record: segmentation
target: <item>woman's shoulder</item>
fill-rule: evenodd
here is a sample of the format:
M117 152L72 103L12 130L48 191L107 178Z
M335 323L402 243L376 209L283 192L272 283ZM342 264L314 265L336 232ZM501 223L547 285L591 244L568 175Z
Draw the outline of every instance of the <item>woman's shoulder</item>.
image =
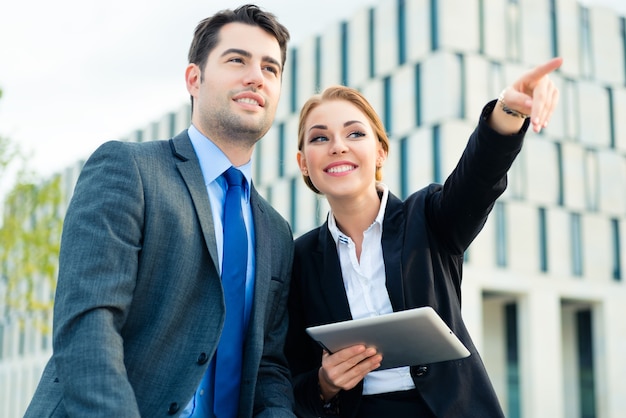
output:
M302 234L295 238L295 244L296 248L308 247L317 243L319 239L319 236L323 227L325 227L326 223L322 225L314 228Z
M417 204L423 206L429 197L437 193L442 189L442 185L437 183L432 183L410 194L404 198L401 198L390 192L387 204L387 211L400 210L405 209L409 207L413 207Z

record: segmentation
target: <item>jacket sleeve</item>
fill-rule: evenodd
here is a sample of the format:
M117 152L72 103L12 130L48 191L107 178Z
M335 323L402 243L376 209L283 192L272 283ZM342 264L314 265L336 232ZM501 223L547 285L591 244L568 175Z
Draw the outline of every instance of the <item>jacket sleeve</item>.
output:
M289 298L289 329L286 346L286 351L290 369L293 376L293 386L295 401L295 410L298 417L305 418L332 417L351 417L356 413L362 392L362 382L350 391L341 391L338 396L338 414L330 414L325 409L319 394L318 379L318 370L321 365L322 349L306 332L306 328L315 314L320 301L316 299L317 295L302 286L304 278L311 274L310 265L311 259L302 259L310 256L310 248L300 240L301 245L296 244L291 287ZM316 236L315 233L309 236ZM308 313L309 317L305 317Z
M293 407L293 393L290 378L290 374L284 352L284 346L288 325L287 301L291 276L293 257L293 239L290 227L284 219L268 207L267 210L273 213L272 232L263 235L270 238L261 245L271 248L272 269L278 269L277 274L272 273L270 295L267 305L265 325L265 331L262 344L263 349L255 391L255 398L253 416L257 418L294 418Z
M120 331L124 324L133 295L142 240L143 198L139 173L130 153L125 152L121 143L111 142L100 147L86 163L79 178L65 218L60 251L58 284L54 308L54 326L53 339L58 379L63 388L64 404L69 416L140 417L133 390L129 382L124 362L124 348Z
M482 229L497 198L505 191L507 184L507 173L521 149L524 137L529 124L527 119L523 127L516 135L504 136L497 133L488 125L488 118L494 108L495 100L486 105L481 114L479 122L469 139L466 147L457 165L448 177L440 190L432 194L427 204L426 211L428 222L434 233L451 254L462 254Z

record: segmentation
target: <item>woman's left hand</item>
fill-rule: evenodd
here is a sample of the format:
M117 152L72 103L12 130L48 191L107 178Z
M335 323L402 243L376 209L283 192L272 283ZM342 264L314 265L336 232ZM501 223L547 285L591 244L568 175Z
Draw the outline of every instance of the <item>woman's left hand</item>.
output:
M494 129L503 134L510 134L518 131L524 121L505 112L507 108L521 114L530 116L533 129L537 133L547 126L558 102L559 92L553 81L549 78L549 74L561 66L563 59L558 56L526 72L512 84L503 91L499 102L494 110L490 123Z

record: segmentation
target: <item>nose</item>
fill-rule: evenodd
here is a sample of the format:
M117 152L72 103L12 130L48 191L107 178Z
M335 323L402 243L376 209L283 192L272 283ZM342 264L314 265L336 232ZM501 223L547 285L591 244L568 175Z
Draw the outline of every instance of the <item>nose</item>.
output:
M245 75L244 80L244 84L247 86L254 86L259 87L263 85L264 78L263 77L263 71L260 66L254 65L250 65Z
M349 148L343 138L339 136L336 136L336 137L332 139L332 143L330 149L331 154L335 155L336 154L341 154L345 153L349 151Z

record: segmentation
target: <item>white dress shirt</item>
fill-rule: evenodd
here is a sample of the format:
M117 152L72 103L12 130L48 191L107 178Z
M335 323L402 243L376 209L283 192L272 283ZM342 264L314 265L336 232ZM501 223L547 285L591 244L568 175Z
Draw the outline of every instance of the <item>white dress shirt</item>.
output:
M327 218L329 230L336 244L345 288L353 320L391 313L393 310L386 286L385 268L381 241L384 215L389 193L387 185L377 182L377 188L382 194L380 208L377 216L370 226L363 234L363 239L360 262L357 258L355 245L352 239L344 234L338 228L331 209ZM373 371L364 378L363 394L367 395L408 390L415 388L411 375L409 366L377 371Z

